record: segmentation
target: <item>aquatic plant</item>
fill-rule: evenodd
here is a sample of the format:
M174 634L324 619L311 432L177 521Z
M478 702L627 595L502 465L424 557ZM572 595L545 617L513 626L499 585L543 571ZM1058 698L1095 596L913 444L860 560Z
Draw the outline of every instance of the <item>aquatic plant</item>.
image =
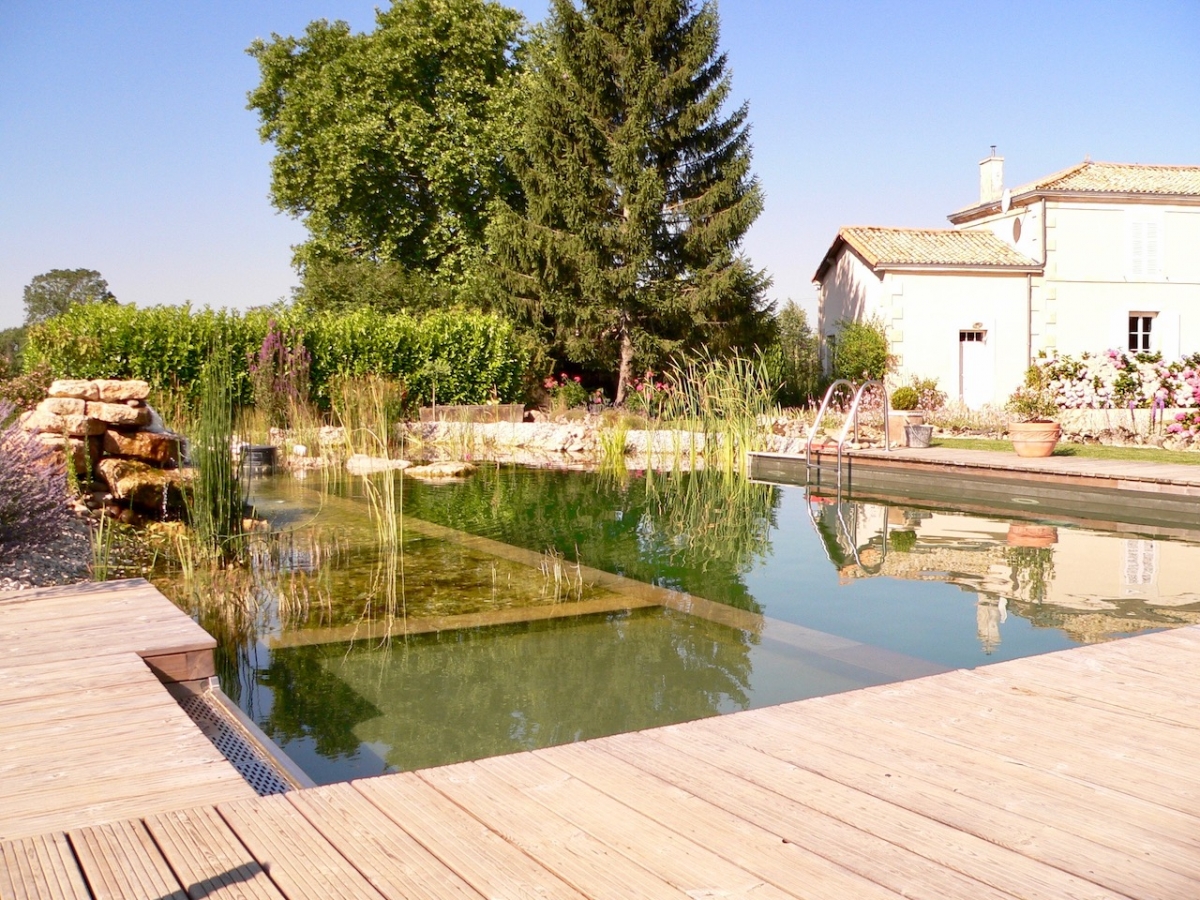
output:
M744 472L747 452L762 448L766 438L761 422L778 413L767 367L761 355L753 359L740 356L714 356L706 352L689 361L676 365L668 374L661 418L693 434L702 435L705 466L728 472ZM694 456L697 449L693 441L686 446L679 446L676 455L677 461L685 454Z
M271 426L282 428L291 426L291 411L298 407L303 408L309 402L311 355L303 343L303 333L293 328L283 329L273 317L268 323L267 330L258 349L248 353L247 364L254 406L265 414Z
M232 449L234 414L234 400L229 353L216 348L201 373L195 422L190 441L191 459L196 471L188 515L202 549L222 563L237 561L243 549L241 539L244 502L238 467L234 460Z

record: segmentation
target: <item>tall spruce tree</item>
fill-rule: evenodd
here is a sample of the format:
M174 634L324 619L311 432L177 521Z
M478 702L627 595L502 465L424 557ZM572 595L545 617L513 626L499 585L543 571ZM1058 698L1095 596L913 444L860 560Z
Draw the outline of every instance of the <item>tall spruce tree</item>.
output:
M525 82L523 151L514 162L525 205L505 207L495 215L488 235L513 306L553 335L559 352L574 362L617 370L617 402L622 402L636 365L654 365L673 353L703 344L716 351L751 346L770 325L764 293L770 281L740 253L741 240L762 209L762 192L752 173L746 104L724 116L731 89L726 56L718 51L719 21L715 3L686 0L584 0L580 9L570 0L553 0L551 14L533 51Z

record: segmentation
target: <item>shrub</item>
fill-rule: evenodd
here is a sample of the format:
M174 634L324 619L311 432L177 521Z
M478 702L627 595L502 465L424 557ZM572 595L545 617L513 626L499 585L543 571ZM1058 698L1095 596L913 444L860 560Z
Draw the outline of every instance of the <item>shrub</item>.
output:
M836 379L846 379L856 382L883 379L893 364L889 352L889 342L884 324L875 318L864 322L844 321L839 323L839 332L833 340L832 355L832 376Z
M903 411L914 410L918 408L920 398L916 388L909 386L902 386L893 391L890 396L890 406L892 410Z
M44 398L53 379L47 366L41 365L24 374L14 374L0 378L0 400L10 403L19 410L31 410Z
M255 310L245 313L162 306L141 309L128 305L78 305L32 330L25 354L25 367L45 365L55 377L102 378L141 378L160 391L178 385L196 395L200 372L207 361L210 347L222 347L230 356L231 389L238 404L249 404L253 395L248 361L262 349L273 321L283 334L303 332L303 344L310 357L309 392L325 408L329 407L331 383L338 378L372 375L402 381L412 402L429 403L436 385L438 403L483 403L494 397L506 402L520 398L530 348L518 339L510 322L495 315L446 310L419 319L405 313L385 314L369 309L315 313L297 307L281 311Z
M938 380L934 378L921 378L913 376L910 383L918 396L917 409L932 411L943 409L947 401L947 393L938 389Z
M266 415L271 426L288 427L291 411L307 404L309 397L311 356L302 341L302 335L291 331L284 333L273 318L269 323L267 332L257 352L250 355L247 360L254 405Z
M570 377L564 371L558 379L552 375L547 377L543 382L543 386L550 396L553 408L558 412L585 405L588 401L590 395L582 385L580 376Z
M53 459L53 452L19 427L15 420L16 407L10 402L0 400L0 421L5 423L0 429L0 557L9 555L18 545L52 540L60 534L69 517L65 469Z

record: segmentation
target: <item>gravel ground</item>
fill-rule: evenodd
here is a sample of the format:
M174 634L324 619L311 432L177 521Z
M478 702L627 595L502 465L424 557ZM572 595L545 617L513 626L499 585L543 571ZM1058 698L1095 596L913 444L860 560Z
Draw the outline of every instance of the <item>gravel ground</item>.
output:
M4 548L0 555L0 593L30 588L79 583L89 581L92 553L88 526L83 520L75 520L68 523L59 537L49 542L18 544Z

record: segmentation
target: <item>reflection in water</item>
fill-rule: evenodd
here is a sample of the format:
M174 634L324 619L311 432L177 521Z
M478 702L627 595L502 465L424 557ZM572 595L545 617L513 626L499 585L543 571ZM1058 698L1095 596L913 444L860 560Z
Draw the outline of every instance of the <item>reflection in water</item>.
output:
M1200 622L1200 596L1190 575L1200 564L1200 547L1182 542L1129 537L1084 529L990 519L952 511L919 510L871 502L839 500L810 495L812 520L843 585L876 576L913 581L940 581L960 586L977 594L977 636L983 650L990 655L1002 641L1002 627L1011 611L1037 626L1059 628L1080 642L1095 642L1140 631Z
M223 688L319 782L432 765L673 722L864 686L934 668L978 665L1134 632L1200 621L1200 600L1191 577L1200 562L1200 546L1149 536L989 518L954 511L841 500L712 473L612 476L486 466L470 479L440 484L410 482L390 493L361 478L297 480L285 477L255 482L256 502L279 533L255 537L248 570L178 574L155 581L216 636ZM394 521L379 512L384 501L396 504Z

